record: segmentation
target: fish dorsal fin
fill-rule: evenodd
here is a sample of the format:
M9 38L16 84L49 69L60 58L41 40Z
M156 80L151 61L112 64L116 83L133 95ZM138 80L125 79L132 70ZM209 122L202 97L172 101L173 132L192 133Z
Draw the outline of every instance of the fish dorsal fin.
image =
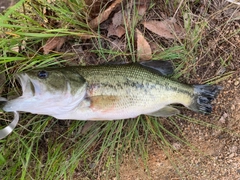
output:
M175 115L180 113L180 111L178 109L174 108L171 106L167 106L157 111L150 113L146 114L146 115L158 117L167 117Z
M140 62L141 65L149 69L154 70L161 74L162 75L166 76L169 75L173 74L174 70L173 65L170 61L154 60L150 61L144 61Z

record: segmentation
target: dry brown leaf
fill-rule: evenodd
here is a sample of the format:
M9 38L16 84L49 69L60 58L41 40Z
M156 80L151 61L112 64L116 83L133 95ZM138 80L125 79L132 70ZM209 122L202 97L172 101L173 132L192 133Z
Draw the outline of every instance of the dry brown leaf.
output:
M144 5L140 5L142 6L138 6L138 13L141 17L142 16L146 13L147 7Z
M64 37L55 37L48 39L46 43L43 47L43 50L44 54L49 54L49 52L55 49L59 50L62 46L66 40L66 38Z
M137 57L138 55L139 59L144 60L150 60L152 57L152 53L151 48L149 44L144 37L141 32L137 29L136 28L137 44Z
M121 11L117 11L119 12L115 13L112 19L112 23L108 26L107 31L108 29L108 33L107 36L109 37L113 35L114 35L120 38L121 37L125 34L125 28L121 25L123 25L123 15Z
M184 38L184 29L175 22L177 21L173 18L169 19L167 19L163 21L157 21L153 20L146 22L143 23L144 27L157 34L160 36L171 39L176 39L176 37L183 38ZM176 36L175 35L176 33Z
M95 18L89 22L89 27L95 29L93 28L97 28L99 24L108 19L108 18L110 14L115 8L116 6L122 2L122 0L115 0L105 11L101 13Z
M156 42L150 42L149 44L151 48L153 54L154 53L161 52L161 50Z
M124 10L121 10L114 14L113 18L112 19L112 24L108 25L108 37L112 35L115 35L119 37L122 37L123 34L125 34L125 29L128 29L132 27L132 23L137 22L140 20L140 17L136 15L136 17L133 17L132 13L133 9L133 6L135 6L132 1L129 1L125 6ZM139 0L137 3L138 15L143 16L145 13L149 5L150 0Z
M108 28L108 32L107 36L109 37L113 35L118 36L116 37L121 38L125 33L126 32L124 27L120 26L115 27L113 24L110 24Z
M149 0L139 0L138 5L139 3L138 7L137 5L138 15L143 16L146 12L149 6L150 2Z
M112 19L112 24L116 27L124 24L123 21L123 16L122 11L117 11L119 12L115 13Z

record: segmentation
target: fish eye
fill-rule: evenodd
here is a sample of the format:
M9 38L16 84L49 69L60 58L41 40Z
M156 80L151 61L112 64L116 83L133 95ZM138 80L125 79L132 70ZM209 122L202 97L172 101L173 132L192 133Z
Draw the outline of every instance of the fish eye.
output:
M44 70L42 70L37 73L39 74L37 74L40 79L46 79L48 76L48 72Z

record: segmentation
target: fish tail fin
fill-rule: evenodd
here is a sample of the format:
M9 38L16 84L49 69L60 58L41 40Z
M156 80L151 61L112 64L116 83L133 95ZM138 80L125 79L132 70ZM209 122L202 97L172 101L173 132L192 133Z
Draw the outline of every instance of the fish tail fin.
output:
M192 102L188 108L192 110L197 112L201 112L205 114L210 114L212 111L212 107L211 102L215 99L222 88L221 86L213 85L195 85L193 86L194 90L194 97Z

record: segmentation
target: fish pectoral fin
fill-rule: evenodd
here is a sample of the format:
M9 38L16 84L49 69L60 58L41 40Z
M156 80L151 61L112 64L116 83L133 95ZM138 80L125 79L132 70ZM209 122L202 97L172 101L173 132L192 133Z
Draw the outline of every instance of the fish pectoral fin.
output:
M112 110L115 109L121 100L121 97L117 96L110 95L108 96L103 96L99 95L101 96L95 96L89 97L90 104L90 108L94 111L96 111L107 112Z
M146 114L146 115L158 117L167 117L175 115L180 113L180 111L178 109L174 108L171 106L167 106L157 111L150 113Z
M170 61L157 60L154 60L150 61L144 61L139 63L146 68L151 69L149 70L154 70L161 74L162 75L166 76L169 75L173 74L174 70L173 65Z

